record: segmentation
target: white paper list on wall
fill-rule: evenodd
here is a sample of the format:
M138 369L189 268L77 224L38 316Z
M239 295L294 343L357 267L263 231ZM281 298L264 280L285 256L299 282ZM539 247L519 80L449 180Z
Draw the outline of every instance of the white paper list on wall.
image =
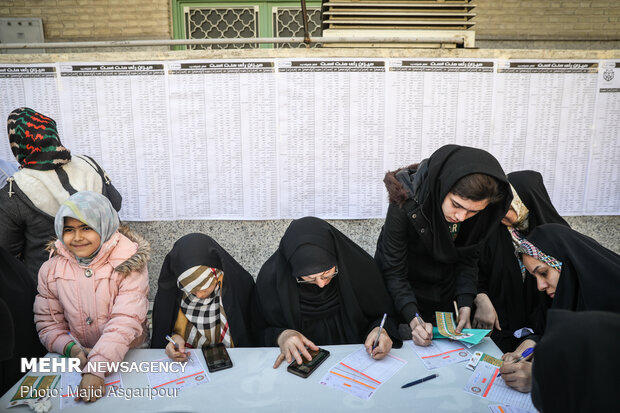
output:
M382 181L385 171L418 162L443 144L454 143L487 149L499 159L506 172L523 169L540 170L557 209L564 215L619 214L620 206L620 61L550 61L552 60L317 58L307 59L198 60L143 62L65 62L56 64L0 65L0 118L5 119L15 107L28 106L49 115L58 122L63 143L76 154L88 154L100 161L124 196L121 218L128 220L213 219L276 219L313 215L332 219L383 218L388 201ZM0 136L0 158L12 159L5 128Z

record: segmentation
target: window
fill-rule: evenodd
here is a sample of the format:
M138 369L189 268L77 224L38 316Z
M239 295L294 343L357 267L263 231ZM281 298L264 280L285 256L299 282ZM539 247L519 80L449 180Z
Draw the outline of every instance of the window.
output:
M300 2L282 1L258 2L236 0L227 2L207 1L173 0L173 15L174 37L178 39L208 39L231 38L274 37L303 37L303 23ZM321 30L321 24L320 1L308 1L307 6L309 21L309 31L311 36L320 36ZM246 43L239 44L207 45L188 45L186 49L227 48L244 48L273 47L274 45L261 45ZM295 47L304 45L284 44L275 44L275 47Z

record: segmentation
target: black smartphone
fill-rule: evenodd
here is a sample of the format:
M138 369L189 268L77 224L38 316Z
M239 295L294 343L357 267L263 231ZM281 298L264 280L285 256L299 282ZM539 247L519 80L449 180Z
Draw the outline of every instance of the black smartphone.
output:
M232 367L233 365L225 346L223 343L212 345L204 346L202 350L207 363L208 370L211 372L214 372Z
M299 376L303 378L307 378L315 370L328 358L330 354L327 350L319 348L318 351L307 349L313 359L309 361L302 356L304 360L303 364L299 365L295 360L288 366L287 371L291 373Z

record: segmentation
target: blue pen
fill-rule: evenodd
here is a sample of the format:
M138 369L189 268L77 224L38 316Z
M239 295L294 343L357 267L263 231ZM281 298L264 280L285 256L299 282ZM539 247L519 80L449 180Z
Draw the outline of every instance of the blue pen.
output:
M425 377L403 385L401 387L402 389L410 387L427 381L435 378L438 377L438 373L436 373Z
M514 363L517 363L531 355L535 349L532 347L529 348L528 347ZM501 377L501 373L498 373L497 377Z

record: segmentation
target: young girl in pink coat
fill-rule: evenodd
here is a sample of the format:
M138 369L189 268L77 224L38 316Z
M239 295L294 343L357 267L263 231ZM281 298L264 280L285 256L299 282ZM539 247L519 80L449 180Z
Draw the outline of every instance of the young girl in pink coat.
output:
M58 240L54 242L50 259L42 265L38 277L38 294L34 302L35 323L41 341L49 351L80 359L82 366L82 379L80 385L80 399L87 402L96 400L105 394L104 377L108 370L95 368L106 364L97 362L121 362L129 349L138 346L144 342L147 336L145 320L148 308L148 281L147 264L150 249L148 244L143 238L119 228L119 217L107 198L95 192L84 191L76 193L61 205L55 217L55 230ZM68 332L80 343L74 342Z

